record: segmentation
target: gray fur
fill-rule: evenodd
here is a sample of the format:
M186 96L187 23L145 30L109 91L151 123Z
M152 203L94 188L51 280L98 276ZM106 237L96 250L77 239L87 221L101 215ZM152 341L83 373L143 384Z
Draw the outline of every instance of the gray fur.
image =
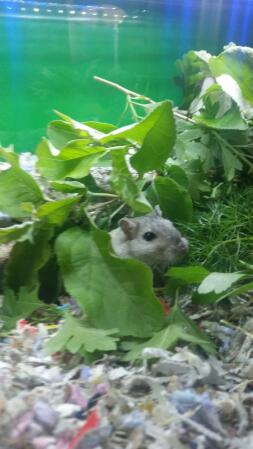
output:
M137 259L147 264L153 269L160 271L165 271L167 267L175 264L182 259L188 249L188 243L187 239L182 237L180 233L175 227L170 220L165 219L161 217L157 209L154 213L142 217L132 218L125 218L119 221L119 227L114 230L110 233L114 252L121 258L132 258ZM153 232L157 237L150 241L146 241L143 237L146 232Z

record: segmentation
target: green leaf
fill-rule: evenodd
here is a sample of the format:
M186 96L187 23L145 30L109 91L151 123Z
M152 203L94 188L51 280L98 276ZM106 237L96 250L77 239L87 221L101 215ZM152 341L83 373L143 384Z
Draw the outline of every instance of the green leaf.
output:
M192 342L201 346L204 351L208 354L215 354L215 348L213 344L205 334L201 331L199 329L195 323L189 318L182 311L177 304L173 308L167 320L169 324L177 324L181 329L183 335L182 339L186 341Z
M162 116L163 119L163 113L167 114L169 120L170 116L171 104L168 100L161 103L157 103L157 106L143 119L139 122L119 128L113 131L102 138L100 140L101 143L107 143L111 141L126 139L137 143L142 144L149 131L153 128L156 123ZM169 128L169 122L168 125Z
M13 147L4 148L0 146L0 156L4 158L11 166L18 168L20 168L19 161L19 156L16 152L15 154Z
M229 291L229 294L225 296L235 296L240 295L247 292L252 290L253 288L253 283L252 281L250 282L245 284L238 287L236 287Z
M173 267L169 269L165 275L168 279L167 285L166 289L168 294L172 297L177 297L178 291L186 286L193 284L198 284L202 282L202 280L210 273L206 269L200 266L191 266L187 267Z
M87 189L85 185L80 182L76 181L52 181L50 184L54 190L59 191L65 193L75 193L82 194L82 196L86 193Z
M3 330L9 331L15 327L18 320L28 317L32 312L44 304L39 300L37 296L37 291L38 289L36 285L32 290L26 287L21 287L16 295L12 289L6 289L4 293L4 298L3 305L0 309L0 320L3 321Z
M191 128L185 130L181 133L180 134L180 139L186 142L191 142L197 140L201 138L205 135L205 132L199 127L195 125L191 125Z
M185 188L172 179L165 177L161 177L157 176L154 181L149 191L148 196L153 205L158 204L162 211L164 217L172 220L181 221L190 221L192 214L192 203L191 198L189 194Z
M203 169L202 163L198 160L194 160L188 161L184 164L184 168L187 174L187 177L189 181L189 192L191 196L195 201L199 201L200 199L201 192L205 193L209 193L211 190L210 181L208 180L206 175Z
M224 292L228 289L236 282L240 279L245 276L243 273L220 273L214 272L210 274L203 280L198 289L198 293L201 294L205 294L213 292L217 294Z
M211 55L204 51L190 51L185 54L181 60L178 60L176 64L179 74L175 79L176 84L180 86L182 90L183 94L183 103L181 106L182 109L188 109L193 101L200 93L205 79L210 78L211 74L208 62L210 59Z
M54 156L51 151L50 143L45 139L43 139L37 148L36 153L38 157L37 167L42 175L51 180L60 180L67 177L76 178L82 178L88 175L89 171L92 166L106 151L104 147L87 146L85 141L81 139L70 142L63 148L57 156Z
M143 174L146 172L160 169L164 164L170 155L175 142L176 136L175 122L172 110L172 106L170 102L167 101L160 104L155 110L151 112L156 118L153 124L150 128L145 136L141 147L136 154L131 157L131 165L136 169L138 173Z
M33 242L27 240L16 243L12 250L5 269L5 285L10 288L16 291L23 286L33 287L37 282L37 277L38 271L48 260L51 254L51 248L48 242L52 236L52 230L48 229L38 229L34 225Z
M220 77L225 74L229 75L237 83L243 97L246 101L253 105L253 49L249 47L245 47L233 45L229 45L221 54L216 57L212 57L209 61L209 66L212 73L216 78L218 83ZM229 88L230 95L235 99L236 92L233 93L227 79L226 83ZM239 101L240 106L244 106L240 103Z
M23 240L29 237L33 224L32 220L21 224L14 225L4 228L0 228L0 244L2 244L10 242L14 240Z
M80 196L73 197L67 198L61 200L55 201L47 202L38 208L36 215L39 219L44 219L49 223L53 225L57 225L59 226L63 224L68 217L74 205L80 201Z
M173 165L167 165L166 168L166 175L171 179L172 179L177 182L177 184L181 185L183 188L188 189L189 185L189 182L186 173L183 168L178 165L175 165L171 164Z
M207 89L203 97L204 106L199 115L194 115L194 120L199 123L208 127L216 129L225 130L239 130L243 131L248 129L248 125L242 117L238 106L232 99L231 97L224 92L218 84L214 84L208 89Z
M211 292L203 294L202 293L194 292L193 296L192 297L192 301L197 304L206 305L213 304L226 298L229 297L237 296L252 290L253 288L253 282L250 282L245 284L237 286L232 286L226 289L226 290L219 293Z
M132 361L141 357L142 351L146 348L161 348L165 350L169 350L176 346L180 342L186 342L198 345L208 354L215 354L215 347L205 334L201 332L193 322L176 306L174 306L168 320L168 326L164 329L158 332L149 340L134 347L123 359L127 361Z
M112 165L111 182L114 189L116 193L120 196L123 201L127 204L134 210L144 213L152 211L152 206L149 204L144 195L139 189L128 168L125 158L125 150L115 150L111 152L112 161Z
M118 128L114 125L107 123L92 121L85 121L87 122L83 122L83 124L94 129L102 132L103 133L109 133L117 129Z
M52 337L46 345L45 350L50 354L66 350L74 354L79 352L84 353L84 352L105 351L109 351L116 350L117 346L116 345L118 338L112 335L118 332L116 329L107 330L91 328L81 321L66 314L65 320L62 326L59 330L56 335Z
M214 304L221 298L226 297L227 295L223 293L219 293L219 294L212 292L204 294L197 293L199 292L197 291L193 291L192 298L192 302L195 304L199 304L203 306Z
M91 139L87 131L76 129L69 123L60 120L56 120L49 123L47 131L47 135L50 141L57 149L61 149L66 146L69 142L74 140L81 139L87 143L91 142Z
M177 157L180 161L182 165L186 160L190 160L188 161L200 159L198 160L204 161L207 159L209 154L211 150L207 146L200 142L190 141L185 141L181 140L181 134L180 136L176 142L175 149Z
M60 150L66 146L70 141L78 139L86 140L87 143L89 143L91 139L87 132L87 131L78 130L73 128L70 123L63 122L62 120L55 120L48 124L47 135L50 141L54 146Z
M135 260L122 260L110 254L109 235L95 228L88 232L79 228L72 228L59 235L56 242L56 251L66 290L74 297L85 311L92 325L99 328L105 329L117 327L120 335L130 335L140 337L150 336L154 330L161 328L164 319L161 305L157 300L152 290L152 274L150 269L145 265Z
M209 272L208 270L201 266L191 266L187 267L173 267L168 270L166 274L168 278L177 280L181 281L186 284L198 284L200 283L208 276Z
M103 138L105 134L103 132L99 131L93 127L89 126L84 123L79 122L60 112L55 110L55 113L62 119L72 127L72 129L78 132L83 132L87 133L90 138L96 141L97 141Z
M228 181L231 181L234 177L237 170L242 170L243 166L240 160L224 145L221 146L222 159L225 175Z
M17 167L13 167L5 171L0 172L0 210L14 218L19 218L31 216L31 212L27 211L22 208L22 203L32 203L36 207L44 201L42 193L38 185L32 176Z

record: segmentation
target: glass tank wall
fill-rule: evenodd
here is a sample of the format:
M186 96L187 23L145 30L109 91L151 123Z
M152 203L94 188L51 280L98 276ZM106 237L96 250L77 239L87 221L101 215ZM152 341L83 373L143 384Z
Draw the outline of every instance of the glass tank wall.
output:
M17 0L9 1L0 0L0 143L5 146L13 142L18 151L33 151L41 136L45 135L46 125L54 117L53 108L81 121L88 120L97 120L111 122L120 125L130 121L130 116L125 114L125 98L123 94L93 80L93 76L97 75L121 84L130 89L151 97L156 100L169 98L178 103L181 95L172 81L176 73L175 61L190 49L205 49L213 53L221 51L223 46L231 41L244 45L253 45L253 29L251 25L253 17L253 0L142 0L82 2L76 4L59 1L54 2Z

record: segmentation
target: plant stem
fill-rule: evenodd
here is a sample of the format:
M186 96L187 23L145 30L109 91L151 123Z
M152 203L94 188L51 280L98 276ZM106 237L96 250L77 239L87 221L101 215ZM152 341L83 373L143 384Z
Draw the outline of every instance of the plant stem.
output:
M115 198L113 199L106 202L98 203L97 203L91 206L89 206L89 210L91 211L95 211L101 209L103 209L108 206L112 204L116 200Z
M140 98L147 101L151 103L155 103L155 101L150 98L143 95L139 94L124 87L116 83L105 79L97 76L92 77L97 81L110 86L118 90L131 97L135 97L140 99Z
M118 198L118 195L107 193L100 193L90 192L89 190L88 195L89 195L93 197L98 197L113 198Z
M180 287L178 287L175 292L175 298L174 296L173 306L179 306L179 295Z
M126 88L117 83L113 82L97 76L92 77L97 81L114 88L122 92L131 98L132 97L147 101L148 102L152 104L155 104L156 102L150 98L144 95L137 93ZM173 110L174 115L179 118L183 120L187 121L193 124L197 123L192 119L177 111Z
M130 99L129 95L127 95L128 103L128 105L130 109L132 114L133 120L137 122L139 121L139 117L132 102L131 101L131 97Z
M201 126L191 118L183 114L178 112L178 111L173 110L173 114L177 117L181 119L189 122L193 124L197 124L200 128Z
M122 203L110 216L110 222L111 222L113 217L117 215L125 206L125 203Z

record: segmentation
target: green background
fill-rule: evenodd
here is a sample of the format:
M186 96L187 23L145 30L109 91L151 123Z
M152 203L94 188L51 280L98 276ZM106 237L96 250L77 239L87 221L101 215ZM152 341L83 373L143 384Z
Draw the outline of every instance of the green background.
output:
M170 98L176 103L180 103L180 93L172 82L176 72L175 61L190 49L205 49L214 53L222 50L222 46L232 40L239 44L252 45L251 27L253 2L192 0L172 1L163 2L114 2L116 9L101 7L101 2L97 7L58 5L53 7L53 12L47 13L48 3L8 2L0 1L0 139L2 145L13 143L18 151L33 151L40 139L45 134L46 124L54 117L53 108L80 120L97 120L111 122L117 125L128 123L131 119L129 115L124 114L125 98L122 94L93 80L93 76L97 75L124 85L130 89L152 97L156 100ZM84 21L82 14L85 7L87 13ZM108 18L103 16L104 11L110 14ZM61 14L57 12L61 7L65 11ZM71 10L75 11L74 15L69 14ZM35 12L34 7L40 10Z

